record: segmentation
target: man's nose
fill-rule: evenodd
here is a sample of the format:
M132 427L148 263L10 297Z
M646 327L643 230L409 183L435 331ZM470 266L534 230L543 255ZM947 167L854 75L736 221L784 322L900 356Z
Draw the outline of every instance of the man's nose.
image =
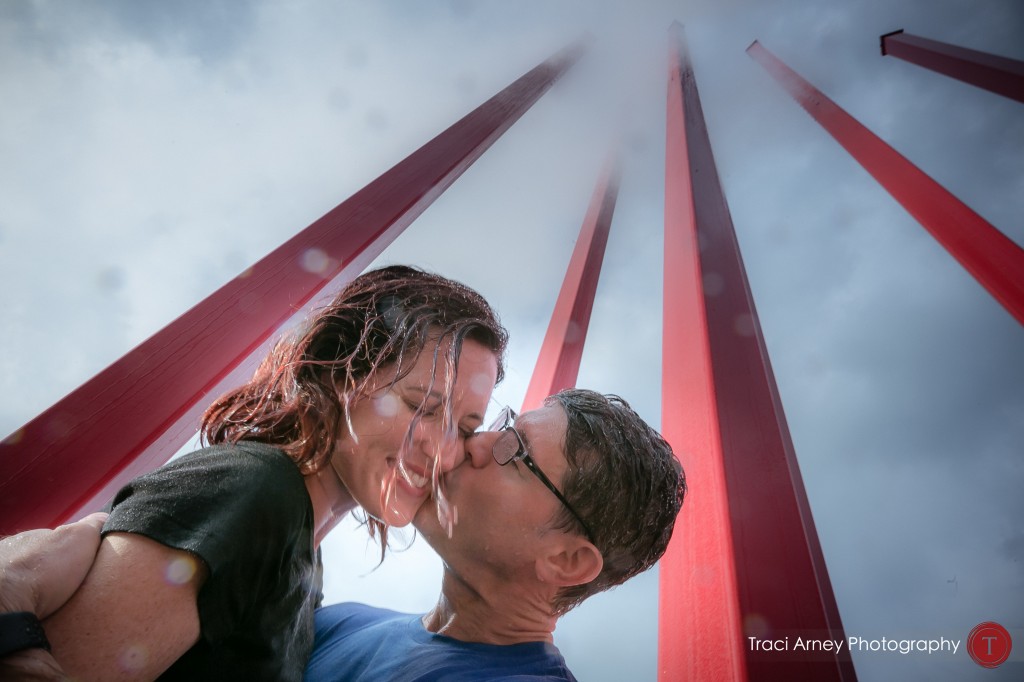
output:
M466 463L476 468L482 468L493 463L493 446L500 433L493 431L481 431L474 434L466 440L465 447L466 455L465 459Z

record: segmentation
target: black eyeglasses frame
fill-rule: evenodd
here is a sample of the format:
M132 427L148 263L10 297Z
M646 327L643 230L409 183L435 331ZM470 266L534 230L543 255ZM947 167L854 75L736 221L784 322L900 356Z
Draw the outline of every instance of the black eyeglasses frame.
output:
M495 449L499 441L496 440L492 449L492 457L498 465L504 466L512 462L521 462L555 495L581 526L590 542L594 544L594 535L588 526L564 496L544 473L529 453L525 442L522 436L514 426L517 413L509 407L504 407L488 431L511 432L517 440L518 448L512 455L504 459L500 457Z

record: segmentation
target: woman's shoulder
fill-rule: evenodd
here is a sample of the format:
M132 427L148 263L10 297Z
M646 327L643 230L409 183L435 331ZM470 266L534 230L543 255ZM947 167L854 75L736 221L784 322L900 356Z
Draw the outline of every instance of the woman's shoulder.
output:
M242 481L277 480L283 485L293 485L302 481L302 475L297 466L281 448L269 444L251 441L242 441L234 444L226 443L212 445L190 452L172 460L146 476L169 477L203 477L206 481L238 479Z
M244 441L236 444L217 444L194 451L177 458L157 469L133 480L122 489L115 498L114 506L130 498L135 498L138 503L153 503L166 498L176 511L189 504L202 506L227 502L242 515L260 511L265 506L265 501L271 498L281 502L294 501L302 510L308 501L303 475L291 459L279 448L269 444Z
M259 532L261 538L280 537L284 543L300 527L312 527L312 510L302 475L295 464L279 449L265 444L248 442L235 445L214 445L182 456L124 486L115 497L104 532L127 532L145 535L165 545L195 553L202 557L214 571L236 556L240 538L250 538L252 532Z

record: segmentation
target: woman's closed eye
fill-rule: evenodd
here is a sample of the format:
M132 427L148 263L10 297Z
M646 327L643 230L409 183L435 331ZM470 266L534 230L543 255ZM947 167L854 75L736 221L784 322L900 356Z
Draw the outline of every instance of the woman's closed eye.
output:
M419 411L421 416L425 418L432 418L438 415L441 406L439 402L432 401L428 403L421 404L417 401L405 399L405 403L409 409L413 412Z

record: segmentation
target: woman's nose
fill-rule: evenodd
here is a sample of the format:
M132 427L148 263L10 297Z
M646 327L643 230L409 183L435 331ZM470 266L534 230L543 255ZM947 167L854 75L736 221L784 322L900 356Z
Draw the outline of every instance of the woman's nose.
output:
M440 466L440 473L445 473L467 462L473 461L473 466L478 467L484 465L478 461L482 456L482 451L477 454L472 454L471 449L480 449L472 443L480 436L488 435L486 433L476 434L468 438L461 437L457 434L453 437L445 438L436 424L432 424L421 422L417 427L416 439L420 448L429 461L439 460ZM489 446L486 451L489 457L490 450ZM492 444L494 439L489 439Z
M420 422L416 429L416 440L419 448L429 463L433 463L436 459L439 463L440 473L444 473L456 466L458 458L458 449L457 439L445 438L437 424Z

